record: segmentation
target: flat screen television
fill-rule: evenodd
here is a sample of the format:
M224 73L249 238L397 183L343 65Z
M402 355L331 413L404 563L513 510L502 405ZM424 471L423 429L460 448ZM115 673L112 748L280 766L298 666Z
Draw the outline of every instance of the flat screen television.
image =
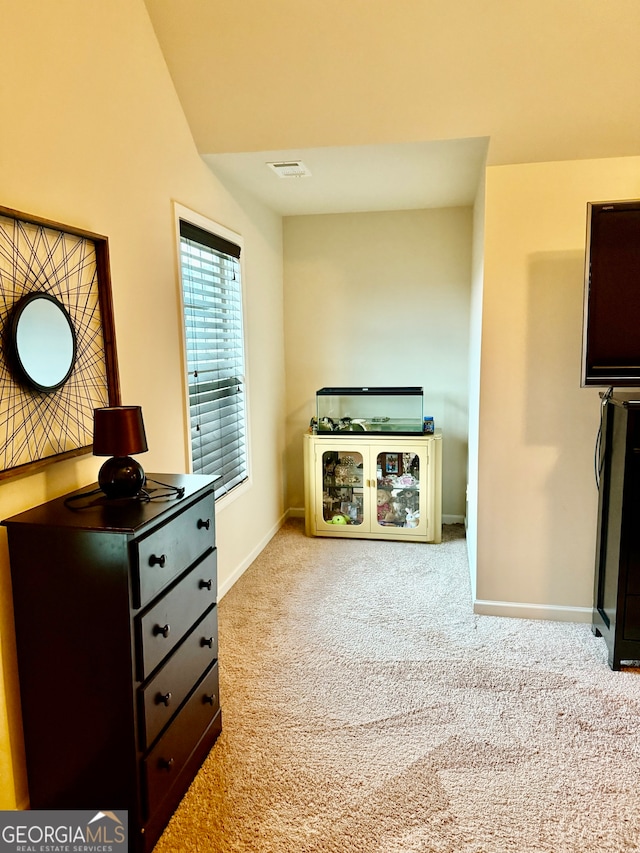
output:
M587 218L581 386L640 387L640 199L635 201L591 202L587 204Z

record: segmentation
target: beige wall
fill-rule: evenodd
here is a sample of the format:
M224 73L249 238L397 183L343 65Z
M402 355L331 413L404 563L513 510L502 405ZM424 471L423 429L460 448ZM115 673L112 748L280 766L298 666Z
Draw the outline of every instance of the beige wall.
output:
M242 234L244 241L251 431L252 484L242 497L220 509L218 517L221 586L227 585L275 531L283 515L283 453L284 368L282 299L282 242L280 218L239 196L232 197L213 177L199 158L141 0L112 0L102 3L68 0L62 4L28 0L3 6L0 42L4 70L0 96L0 181L2 205L109 236L114 305L123 402L143 406L150 451L139 459L148 471L185 471L183 396L172 199ZM26 803L6 535L0 531L0 809ZM0 485L0 519L94 480L100 461L90 456L49 466L42 473L5 481Z
M443 514L460 521L464 517L467 456L468 334L471 263L472 210L468 207L448 209L290 217L284 219L285 325L287 377L287 415L286 438L287 505L294 508L303 508L302 436L315 412L315 391L322 386L416 385L425 387L425 414L434 415L436 425L443 430Z
M597 493L594 481L594 448L599 416L598 389L580 389L580 372L586 201L640 197L640 157L493 167L486 174L484 265L479 416L477 531L477 611L588 621L592 604Z
M141 0L41 2L4 3L0 40L4 71L0 97L3 131L0 135L0 204L109 235L123 402L143 405L151 450L141 460L149 471L185 470L184 419L172 199L244 236L252 484L239 498L219 508L220 584L227 587L276 530L286 507L302 507L301 435L314 411L314 392L323 384L369 384L374 367L376 384L424 384L428 406L445 432L445 514L464 514L472 212L465 209L292 218L285 221L286 317L283 325L283 248L281 220L243 195L220 185L200 161ZM640 196L640 159L635 158L489 168L485 203L475 213L486 213L484 255L476 221L471 377L480 376L480 393L472 403L472 484L475 478L470 554L477 555L477 596L480 610L583 617L591 605L596 497L592 474L598 391L578 388L585 201ZM26 803L8 561L4 533L0 535L0 809ZM41 473L0 484L0 518L93 481L99 462L90 456L49 466ZM426 138L413 128L404 138ZM287 397L283 339L287 345Z

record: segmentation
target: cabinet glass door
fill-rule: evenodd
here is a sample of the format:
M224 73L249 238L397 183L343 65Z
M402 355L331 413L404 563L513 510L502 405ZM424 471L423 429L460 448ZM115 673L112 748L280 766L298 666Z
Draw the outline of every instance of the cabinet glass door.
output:
M342 449L325 449L322 454L322 518L327 523L335 525L362 525L364 517L363 472L364 459L362 454L349 448Z
M424 528L426 520L421 523L420 515L421 467L419 454L414 451L380 451L376 458L376 514L375 523L380 528Z

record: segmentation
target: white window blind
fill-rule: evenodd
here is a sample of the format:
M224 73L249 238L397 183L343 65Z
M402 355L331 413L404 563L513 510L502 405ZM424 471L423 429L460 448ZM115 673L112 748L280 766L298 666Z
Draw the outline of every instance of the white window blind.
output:
M244 357L240 247L217 235L180 219L180 254L188 381L192 466L193 472L222 476L222 481L216 489L216 499L247 479Z

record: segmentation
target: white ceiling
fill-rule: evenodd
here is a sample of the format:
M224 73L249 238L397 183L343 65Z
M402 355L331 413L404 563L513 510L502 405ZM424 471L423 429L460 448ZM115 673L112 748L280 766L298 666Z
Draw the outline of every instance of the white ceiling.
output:
M461 205L471 204L485 159L488 166L637 155L640 151L640 0L481 0L347 0L179 0L143 0L199 154L220 179L249 191L283 215ZM311 170L312 178L281 179L265 166L266 161L301 158Z
M270 208L285 216L314 214L466 206L473 205L480 176L484 167L488 142L486 138L399 144L335 147L204 155L203 159L215 174L226 184L242 188L257 197ZM267 162L302 160L312 174L308 177L282 178L268 167Z

